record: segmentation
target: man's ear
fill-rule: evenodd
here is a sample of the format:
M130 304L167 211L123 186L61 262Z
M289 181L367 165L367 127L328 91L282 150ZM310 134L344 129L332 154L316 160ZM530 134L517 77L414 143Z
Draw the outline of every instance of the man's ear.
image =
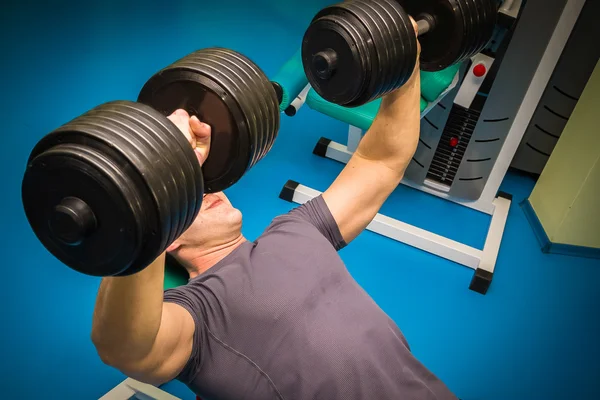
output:
M176 241L171 244L171 245L167 247L166 251L167 253L171 253L177 250L181 247L181 243L177 240Z

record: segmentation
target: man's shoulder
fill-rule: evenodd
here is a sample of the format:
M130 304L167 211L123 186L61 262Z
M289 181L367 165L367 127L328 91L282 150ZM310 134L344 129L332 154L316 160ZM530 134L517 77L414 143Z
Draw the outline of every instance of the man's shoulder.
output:
M338 250L346 245L342 237L336 222L333 217L325 201L322 196L318 196L286 213L275 218L260 238L272 235L282 234L292 240L294 233L304 236L310 236L319 240L325 239Z

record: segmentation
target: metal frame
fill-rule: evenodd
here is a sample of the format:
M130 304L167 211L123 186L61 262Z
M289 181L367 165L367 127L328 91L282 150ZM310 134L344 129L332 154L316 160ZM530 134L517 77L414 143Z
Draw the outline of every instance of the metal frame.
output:
M510 196L500 196L494 200L495 213L494 211L485 244L484 249L480 250L431 232L378 213L366 229L373 232L420 249L476 270L475 275L469 288L482 294L486 293L493 274L511 202ZM282 198L297 204L303 204L320 195L321 192L295 182L289 181L282 192Z
M491 282L511 202L511 196L498 192L502 182L547 84L583 7L585 0L568 0L549 42L507 136L506 140L494 165L483 192L478 200L470 202L455 198L432 187L403 180L403 184L492 216L483 250L474 248L381 214L378 214L366 229L474 269L475 273L470 285L470 289L485 295ZM347 146L327 139L320 139L314 153L346 164L358 146L363 133L360 128L349 126ZM281 198L298 204L302 204L320 194L320 192L290 180L281 192Z
M473 269L475 273L470 285L470 289L482 294L486 294L492 279L501 242L512 199L510 195L500 193L492 202L490 209L491 221L483 250L472 247L379 213L365 229L428 252ZM348 146L322 138L314 153L346 164L358 146L362 135L362 130L350 125L348 135ZM313 198L319 196L321 192L290 180L286 185L280 196L281 198L297 204L303 204ZM438 192L424 186L415 185L404 179L401 183L439 196ZM462 203L456 200L460 205L469 206L469 203ZM320 145L325 148L319 149Z
M128 378L115 387L98 400L129 400L133 399L142 400L182 400L154 386L140 382L134 379Z

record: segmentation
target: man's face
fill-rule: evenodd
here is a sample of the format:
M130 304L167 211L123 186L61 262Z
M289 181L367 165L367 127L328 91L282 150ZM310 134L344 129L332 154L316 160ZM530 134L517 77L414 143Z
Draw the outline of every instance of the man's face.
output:
M192 224L176 242L182 246L191 246L209 249L212 247L227 243L239 237L241 233L242 219L242 215L240 211L234 208L223 192L204 195L203 202L200 211Z

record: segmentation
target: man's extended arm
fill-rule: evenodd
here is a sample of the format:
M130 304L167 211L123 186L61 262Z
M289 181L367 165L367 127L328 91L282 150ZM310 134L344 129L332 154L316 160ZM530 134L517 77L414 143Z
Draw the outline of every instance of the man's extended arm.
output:
M388 197L399 184L410 161L416 151L420 130L420 78L418 62L411 79L402 87L384 97L377 115L371 126L362 139L357 149L344 169L323 196L347 244L368 226Z
M120 370L126 375L149 383L160 384L173 379L182 369L191 353L194 328L194 323L188 312L180 306L163 302L163 291L165 256L163 254L142 272L126 277L104 278L100 286L93 320L92 339L103 362Z
M92 340L102 360L130 377L152 384L160 384L175 378L184 367L192 352L195 323L189 312L179 305L163 302L165 255L161 254L151 265L140 272L130 276L104 278L101 283L94 312L92 332ZM195 117L190 118L184 110L177 110L169 118L182 132L195 150L198 161L202 164L207 158L210 145L210 128Z

